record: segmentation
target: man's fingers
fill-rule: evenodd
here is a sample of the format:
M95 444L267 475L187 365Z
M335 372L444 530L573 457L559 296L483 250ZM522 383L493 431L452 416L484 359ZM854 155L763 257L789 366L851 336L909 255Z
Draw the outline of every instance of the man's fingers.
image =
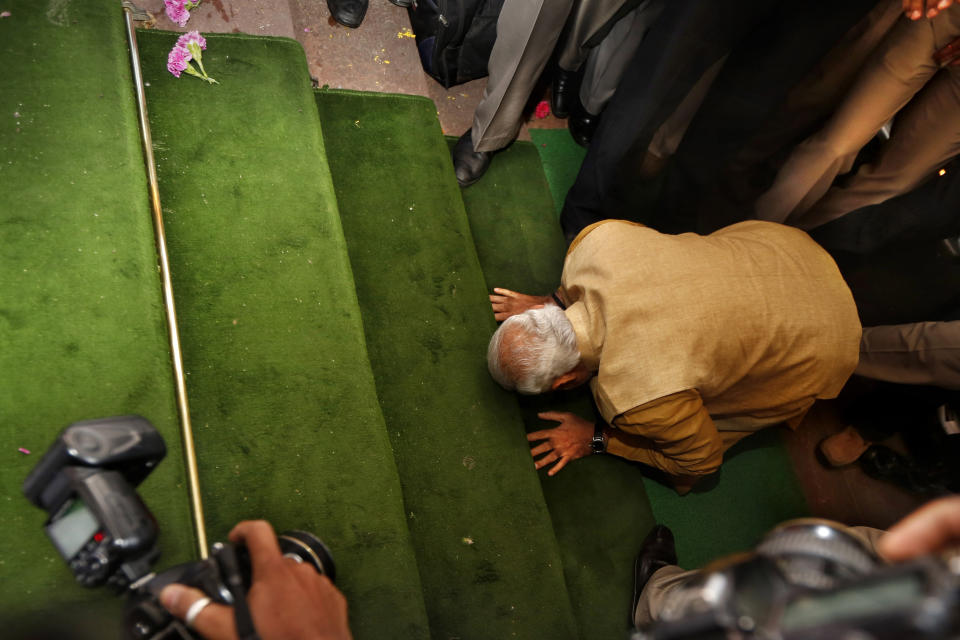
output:
M535 461L535 468L538 470L558 459L559 455L554 451L539 459Z
M569 457L565 456L558 461L548 472L548 476L553 476L566 466L570 459Z
M276 535L270 523L264 520L244 521L235 526L228 536L231 542L245 544L250 554L252 574L254 580L273 563L282 557Z
M493 290L494 292L503 296L514 297L518 295L517 292L508 289L500 288L495 287Z
M211 603L197 613L192 622L191 627L199 633L207 640L235 640L236 636L234 616L231 608L225 605L215 603ZM161 603L172 615L181 620L186 621L186 617L191 607L197 602L206 597L204 593L196 589L177 584L170 584L162 590L160 596Z
M558 422L562 422L570 415L568 412L548 411L538 413L538 417L544 420L550 420Z
M960 541L960 497L953 496L929 503L892 527L878 542L878 550L883 557L891 561L904 560L942 549Z
M549 442L545 442L531 449L531 456L536 457L553 449L553 445Z
M552 435L553 429L547 429L528 433L526 437L527 437L528 442L531 442L548 439Z

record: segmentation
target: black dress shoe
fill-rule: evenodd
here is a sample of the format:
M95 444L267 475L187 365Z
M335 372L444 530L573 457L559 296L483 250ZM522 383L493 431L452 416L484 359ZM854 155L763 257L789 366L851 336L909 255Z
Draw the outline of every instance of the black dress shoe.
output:
M630 613L630 624L633 625L633 617L643 589L653 574L662 567L678 564L675 546L674 537L670 529L664 525L656 524L644 540L634 564L634 585Z
M558 67L553 78L550 104L552 113L559 118L567 118L579 100L578 96L580 81L579 73L565 70Z
M339 23L347 27L354 28L359 27L363 20L368 7L368 0L327 0L327 5L332 17Z
M583 147L588 147L597 128L599 123L600 116L587 113L584 109L580 108L577 113L571 115L568 121L568 128L572 137L576 143Z
M484 175L490 164L494 152L480 152L474 151L472 139L471 130L462 135L454 147L452 153L452 159L458 184L462 187L467 187L475 183Z

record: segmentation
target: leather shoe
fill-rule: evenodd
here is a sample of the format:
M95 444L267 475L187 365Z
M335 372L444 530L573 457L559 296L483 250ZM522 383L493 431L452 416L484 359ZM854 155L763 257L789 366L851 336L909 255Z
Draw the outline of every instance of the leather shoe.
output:
M454 147L452 153L452 159L458 184L462 187L467 187L477 182L485 173L491 162L493 152L478 152L473 149L471 130L462 135Z
M568 121L568 128L572 137L576 143L583 147L588 147L596 130L599 123L600 116L590 114L581 108L578 113L571 115Z
M347 27L354 28L359 27L363 20L368 7L368 0L327 0L327 5L332 17L339 23Z
M558 67L553 78L550 102L551 110L557 118L567 118L579 100L579 88L580 80L578 72L564 70Z
M630 621L633 625L633 617L643 589L653 574L662 567L679 564L676 553L674 537L670 529L664 525L656 524L644 540L634 564L634 585L630 613Z

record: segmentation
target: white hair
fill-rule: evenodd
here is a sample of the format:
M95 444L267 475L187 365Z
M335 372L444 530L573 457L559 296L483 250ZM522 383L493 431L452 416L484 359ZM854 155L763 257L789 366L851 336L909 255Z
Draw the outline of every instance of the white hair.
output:
M581 361L573 326L559 306L547 305L542 308L529 310L506 319L492 337L488 349L487 357L490 374L504 388L526 394L538 394L549 390L556 379L574 368Z

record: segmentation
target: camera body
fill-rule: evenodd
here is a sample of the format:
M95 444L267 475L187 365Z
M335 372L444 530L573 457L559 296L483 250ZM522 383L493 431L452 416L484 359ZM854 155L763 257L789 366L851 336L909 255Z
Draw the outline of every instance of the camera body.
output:
M209 559L174 566L157 574L151 571L160 554L157 522L135 489L167 454L161 434L143 417L130 415L77 422L66 427L23 483L23 495L50 515L43 528L79 583L87 587L110 586L129 595L124 614L125 637L133 639L171 640L195 638L185 626L166 612L159 602L159 592L168 584L179 583L198 588L214 601L234 606L238 632L245 638L256 638L245 596L252 580L249 554L244 546L214 543ZM286 531L277 537L282 554L296 561L309 564L318 572L335 581L335 566L328 549L318 537L303 531Z
M960 638L960 558L946 559L930 556L899 565L886 565L846 526L824 520L807 519L788 522L770 531L753 552L724 559L704 568L696 577L668 593L657 621L631 634L632 640L702 640L727 639L750 640L811 640L843 638L862 640Z

